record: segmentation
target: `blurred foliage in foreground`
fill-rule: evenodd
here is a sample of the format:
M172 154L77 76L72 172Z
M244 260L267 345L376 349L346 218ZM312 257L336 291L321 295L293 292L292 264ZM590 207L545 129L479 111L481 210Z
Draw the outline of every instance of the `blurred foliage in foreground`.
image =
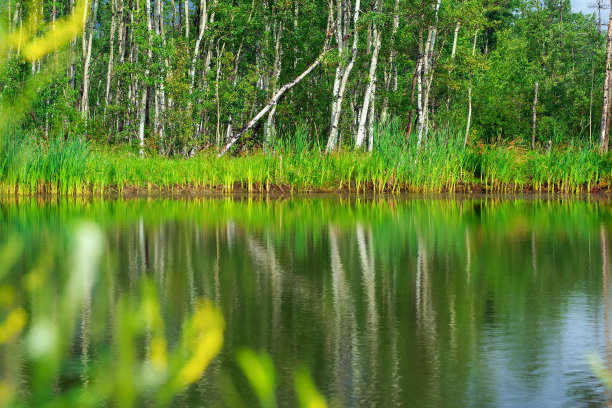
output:
M0 351L9 360L21 356L25 360L30 379L29 383L18 382L19 378L4 370L0 389L0 401L3 405L28 406L97 406L108 401L119 407L139 406L150 399L160 406L168 405L172 397L200 378L211 361L220 351L223 343L224 319L216 307L206 300L199 301L194 313L185 323L180 340L172 347L168 347L159 302L154 285L144 278L137 296L122 296L114 305L98 303L92 308L92 294L99 272L99 261L103 251L102 233L94 224L83 224L76 229L67 264L58 271L57 261L51 252L40 253L37 267L23 274L23 289L6 284L8 279L15 281L8 273L21 254L21 248L24 244L17 235L2 251L0 265L0 301L4 318L0 328ZM71 369L70 348L79 345L82 355L78 377L66 378ZM92 347L98 347L106 341L116 344L117 353L109 354L102 348L96 361L89 361L88 350ZM111 320L110 331L92 324L91 314L108 313ZM31 310L26 311L21 301L28 299ZM60 291L52 291L52 287L62 287Z
M0 355L4 362L0 371L0 407L92 407L108 404L119 407L170 406L177 396L199 380L223 346L225 322L218 308L206 299L196 300L192 312L182 323L178 338L172 339L167 336L167 321L164 317L156 287L152 280L144 276L135 283L139 287L112 300L112 287L117 284L118 272L110 266L102 267L101 259L106 254L102 232L95 224L82 223L74 225L74 232L68 237L50 237L46 246L36 254L35 266L19 275L17 267L29 243L16 232L0 251ZM269 356L245 350L238 355L239 364L263 407L275 407L275 371ZM326 407L325 401L316 389L307 370L300 368L295 375L296 390L303 407ZM233 384L228 384L225 399L241 402Z

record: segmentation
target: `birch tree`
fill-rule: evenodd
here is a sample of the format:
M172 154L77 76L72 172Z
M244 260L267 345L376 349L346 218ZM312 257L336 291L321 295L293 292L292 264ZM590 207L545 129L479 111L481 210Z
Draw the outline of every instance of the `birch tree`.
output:
M352 9L351 2L347 2L340 0L336 0L335 38L336 38L338 54L340 61L336 69L332 98L330 132L326 149L328 152L334 150L338 145L338 137L340 116L342 111L342 105L349 77L356 61L358 50L359 34L357 28L360 15L360 0L356 0ZM347 61L345 54L348 49L349 41L351 37L353 38L352 48L350 56ZM330 2L330 7L333 7L332 2Z
M382 33L377 27L376 22L372 23L373 40L374 46L372 52L372 56L369 71L369 82L365 93L360 116L359 117L359 126L356 137L355 146L357 148L361 148L365 139L366 133L366 123L369 117L371 123L373 123L375 111L374 107L375 101L376 73L378 64L378 60L381 44ZM374 4L374 9L380 13L380 1L376 1ZM369 129L369 134L373 134L373 129Z
M600 132L600 150L607 153L609 148L610 113L612 110L612 97L611 92L612 70L611 64L612 54L612 12L610 14L607 33L606 52L606 60L604 81L603 88L603 105Z
M426 134L429 123L429 99L431 87L433 80L433 76L435 57L435 48L438 31L438 23L441 0L436 0L432 7L434 14L433 24L428 27L428 33L426 41L422 44L423 39L422 34L419 39L419 46L423 56L418 60L418 103L419 121L417 141L417 146L421 146L423 139Z
M104 111L106 115L106 109L110 102L111 85L113 68L114 60L114 42L116 26L117 12L117 5L116 7L117 0L110 0L111 10L111 17L110 40L110 44L109 59L108 63L106 79L105 98L104 97L105 104Z
M148 86L146 81L142 81L141 90L141 97L139 115L139 141L140 155L144 157L144 142L145 132L146 110L148 94ZM144 76L145 80L149 77L150 69L150 65L152 58L152 31L151 8L150 0L144 0L145 4L147 23L148 43L149 45L146 66Z
M387 68L385 71L385 92L381 114L381 122L386 124L387 120L389 99L389 91L397 92L398 82L398 70L396 65L397 51L395 43L400 21L399 0L395 0L393 11L393 26L390 41L390 51L387 63Z
M82 117L85 119L89 116L89 106L90 70L93 38L98 7L98 0L93 0L93 11L90 16L88 28L83 37L83 52L84 56L83 79L83 88L81 110ZM84 20L87 20L87 16L90 14L87 6L85 9ZM86 37L88 41L84 41Z
M196 68L196 64L200 51L201 44L207 27L208 19L208 15L207 0L200 0L200 18L199 31L198 37L195 44L191 66L190 74L191 80L190 84L189 93L192 94L195 81ZM187 5L187 1L185 4Z
M464 147L467 146L471 125L472 115L472 80L473 74L470 74L470 78L468 86L468 112L466 130L464 141ZM476 44L479 30L478 27L475 31L474 35L472 51L472 56L474 59L476 52Z
M284 26L282 21L275 23L273 32L274 44L274 54L273 71L271 92L274 94L278 91L278 84L280 79L282 59L281 39L283 34ZM271 143L274 130L274 118L278 104L275 103L270 110L266 124L264 140L267 146Z

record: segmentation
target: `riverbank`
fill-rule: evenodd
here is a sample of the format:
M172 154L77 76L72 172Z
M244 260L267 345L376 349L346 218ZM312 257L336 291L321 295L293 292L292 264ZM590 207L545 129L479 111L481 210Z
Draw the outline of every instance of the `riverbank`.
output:
M0 151L0 193L7 195L135 195L139 196L156 195L247 192L252 193L401 193L406 192L429 193L463 193L482 192L499 193L550 192L575 193L608 190L612 184L612 156L576 146L568 146L550 151L532 151L517 145L491 146L479 145L464 147L458 142L435 143L420 149L413 147L392 147L371 153L347 151L324 154L315 149L280 149L271 153L257 152L242 156L217 158L213 152L204 152L189 159L172 159L155 156L140 158L137 154L124 150L110 150L78 141L54 141L43 145L23 140L5 143Z

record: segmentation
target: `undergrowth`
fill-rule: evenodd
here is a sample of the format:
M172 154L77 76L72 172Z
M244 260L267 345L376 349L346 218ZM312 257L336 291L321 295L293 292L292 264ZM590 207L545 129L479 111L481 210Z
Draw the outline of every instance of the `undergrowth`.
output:
M612 180L612 163L609 156L575 145L534 151L515 143L494 146L481 144L464 147L461 133L443 132L432 133L419 148L412 136L407 139L397 123L377 129L373 152L342 150L328 154L309 138L307 128L299 127L295 135L283 138L267 151L253 151L241 156L217 158L212 150L188 159L153 156L142 158L127 150L115 150L88 143L81 139L56 138L49 141L37 141L17 130L0 143L0 193L11 194L105 195L110 192L122 193L127 188L143 193L198 191L216 191L229 193L237 190L251 192L329 192L374 193L483 191L508 193L526 191L575 193L607 188Z

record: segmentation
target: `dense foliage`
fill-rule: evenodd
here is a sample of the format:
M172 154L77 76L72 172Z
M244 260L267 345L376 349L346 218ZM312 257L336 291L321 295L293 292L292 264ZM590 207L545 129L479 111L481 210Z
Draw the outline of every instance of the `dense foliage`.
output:
M263 109L284 84L290 83L323 54L320 64L289 92L285 93L237 144L244 148L265 146L293 139L298 127L308 135L305 142L319 150L358 146L376 147L374 125L397 119L411 144L440 139L433 136L440 130L465 133L467 142L498 142L504 139L530 141L532 135L535 86L538 82L536 143L545 146L577 142L596 144L601 113L606 40L595 17L571 12L569 0L372 0L202 0L198 1L152 0L88 0L82 35L75 36L64 48L39 58L26 55L23 37L0 49L5 56L0 67L0 100L6 111L24 89L32 95L11 118L11 129L21 128L45 140L58 137L71 138L85 134L89 140L112 144L127 144L153 154L189 156L203 149L221 146ZM22 0L2 0L3 29L13 34L29 30L33 38L42 37L80 5L72 0L46 0L38 6Z

